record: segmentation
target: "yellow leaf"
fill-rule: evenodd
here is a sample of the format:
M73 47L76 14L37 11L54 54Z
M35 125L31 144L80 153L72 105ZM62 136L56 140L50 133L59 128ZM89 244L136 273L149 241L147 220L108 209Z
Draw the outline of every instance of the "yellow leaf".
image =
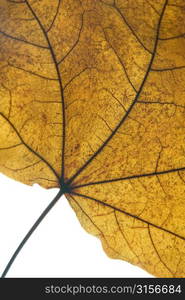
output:
M0 151L0 171L14 179L30 185L37 183L46 188L59 187L59 195L65 194L84 228L101 239L104 248L109 257L122 259L139 266L157 277L185 277L185 130L185 41L184 0L126 0L72 0L54 1L44 0L36 1L0 0Z

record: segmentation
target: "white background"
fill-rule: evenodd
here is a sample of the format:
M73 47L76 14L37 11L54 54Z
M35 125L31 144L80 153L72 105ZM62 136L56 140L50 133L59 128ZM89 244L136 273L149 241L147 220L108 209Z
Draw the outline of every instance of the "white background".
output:
M99 239L85 232L81 226L75 214L64 197L62 197L33 234L20 253L6 277L105 277L120 277L124 278L131 277L154 277L139 268L123 261L108 258L103 250ZM27 232L42 212L51 201L57 193L57 189L46 190L37 185L31 187L20 183L0 174L0 272L2 273L9 259Z

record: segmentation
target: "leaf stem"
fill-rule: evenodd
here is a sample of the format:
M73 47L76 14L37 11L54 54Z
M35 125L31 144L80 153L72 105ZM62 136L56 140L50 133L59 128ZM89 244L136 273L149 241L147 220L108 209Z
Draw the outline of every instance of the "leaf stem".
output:
M64 193L63 189L60 189L56 196L54 198L42 213L28 232L24 238L21 242L12 256L2 274L1 278L5 278L7 274L15 260L18 255L22 249L23 247L31 236L32 234L36 229L49 212L55 205L60 198Z

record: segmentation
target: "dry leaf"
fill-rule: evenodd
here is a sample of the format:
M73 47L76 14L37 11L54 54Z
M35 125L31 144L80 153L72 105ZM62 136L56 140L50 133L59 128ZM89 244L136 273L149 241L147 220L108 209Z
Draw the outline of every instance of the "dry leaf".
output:
M60 195L64 192L84 228L101 239L105 251L111 258L119 258L139 266L157 277L185 277L185 129L185 5L183 0L66 0L60 1L36 0L0 0L0 168L1 172L17 180L30 185L37 183L46 188L60 187Z

